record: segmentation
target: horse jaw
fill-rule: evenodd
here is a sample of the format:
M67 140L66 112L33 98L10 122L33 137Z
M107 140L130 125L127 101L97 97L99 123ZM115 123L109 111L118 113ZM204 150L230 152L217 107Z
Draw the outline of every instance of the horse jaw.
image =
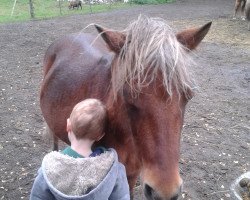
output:
M205 37L209 30L211 26L212 22L210 22L199 28L194 28L185 30L181 32L176 35L178 41L188 49L191 50L195 49L203 39Z

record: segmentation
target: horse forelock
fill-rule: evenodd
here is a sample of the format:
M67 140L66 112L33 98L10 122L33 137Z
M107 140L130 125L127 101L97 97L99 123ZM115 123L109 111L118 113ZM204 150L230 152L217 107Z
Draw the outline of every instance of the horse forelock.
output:
M132 92L136 94L140 92L143 87L147 86L155 80L159 73L161 73L163 85L169 95L172 96L174 87L179 94L184 93L187 97L193 89L195 84L189 69L194 63L182 45L178 42L174 32L166 22L166 21L160 18L149 18L145 16L139 16L137 20L131 23L124 31L126 38L125 43L117 59L116 65L112 67L112 83L115 96L117 95L118 91L122 89L125 84L129 85Z

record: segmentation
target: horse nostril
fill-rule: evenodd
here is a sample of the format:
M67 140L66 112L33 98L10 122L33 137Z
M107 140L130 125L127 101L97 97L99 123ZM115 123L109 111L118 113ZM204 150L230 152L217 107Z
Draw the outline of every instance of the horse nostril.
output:
M144 189L144 193L145 191L146 196L151 197L152 195L153 190L149 185L145 184Z
M147 199L152 200L160 200L163 199L159 196L158 195L151 186L150 186L146 184L145 183L144 189L144 193Z
M160 200L161 199L151 186L150 186L146 184L145 183L144 189L144 193L147 199L152 200Z
M178 198L178 193L177 195L171 198L170 200L177 200Z

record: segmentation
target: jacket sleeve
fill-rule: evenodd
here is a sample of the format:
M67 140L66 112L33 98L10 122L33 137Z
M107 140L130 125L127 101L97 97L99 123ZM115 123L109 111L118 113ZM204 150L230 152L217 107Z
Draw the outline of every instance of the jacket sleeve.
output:
M117 180L114 188L109 198L109 200L130 200L130 195L128 182L126 174L126 172L125 168L123 164L119 163L118 166L118 171Z
M53 194L51 192L49 188L47 183L46 182L42 173L42 169L40 168L38 171L38 175L35 180L31 191L30 200L55 200L55 198Z

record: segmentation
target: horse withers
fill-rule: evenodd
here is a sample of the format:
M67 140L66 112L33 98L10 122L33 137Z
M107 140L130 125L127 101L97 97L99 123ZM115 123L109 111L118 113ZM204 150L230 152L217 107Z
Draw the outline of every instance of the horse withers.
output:
M82 10L82 2L79 0L73 0L75 1L70 1L69 4L68 8L70 9L73 8L71 9L77 8L78 10L79 6Z
M145 196L149 200L172 200L177 199L181 189L182 181L179 172L179 164L180 140L184 117L185 106L193 94L194 82L189 69L194 63L190 57L189 51L193 50L202 40L209 30L211 22L199 28L188 29L176 34L172 30L163 19L141 16L133 22L122 32L103 28L98 25L94 25L100 34L99 36L83 33L66 36L54 42L47 50L44 60L44 77L41 88L40 97L40 104L43 116L50 130L54 136L69 144L66 129L66 120L75 104L87 98L98 98L107 106L108 120L105 131L105 136L101 141L101 145L115 148L119 156L119 160L125 165L131 192L139 175ZM57 145L57 139L54 144Z

